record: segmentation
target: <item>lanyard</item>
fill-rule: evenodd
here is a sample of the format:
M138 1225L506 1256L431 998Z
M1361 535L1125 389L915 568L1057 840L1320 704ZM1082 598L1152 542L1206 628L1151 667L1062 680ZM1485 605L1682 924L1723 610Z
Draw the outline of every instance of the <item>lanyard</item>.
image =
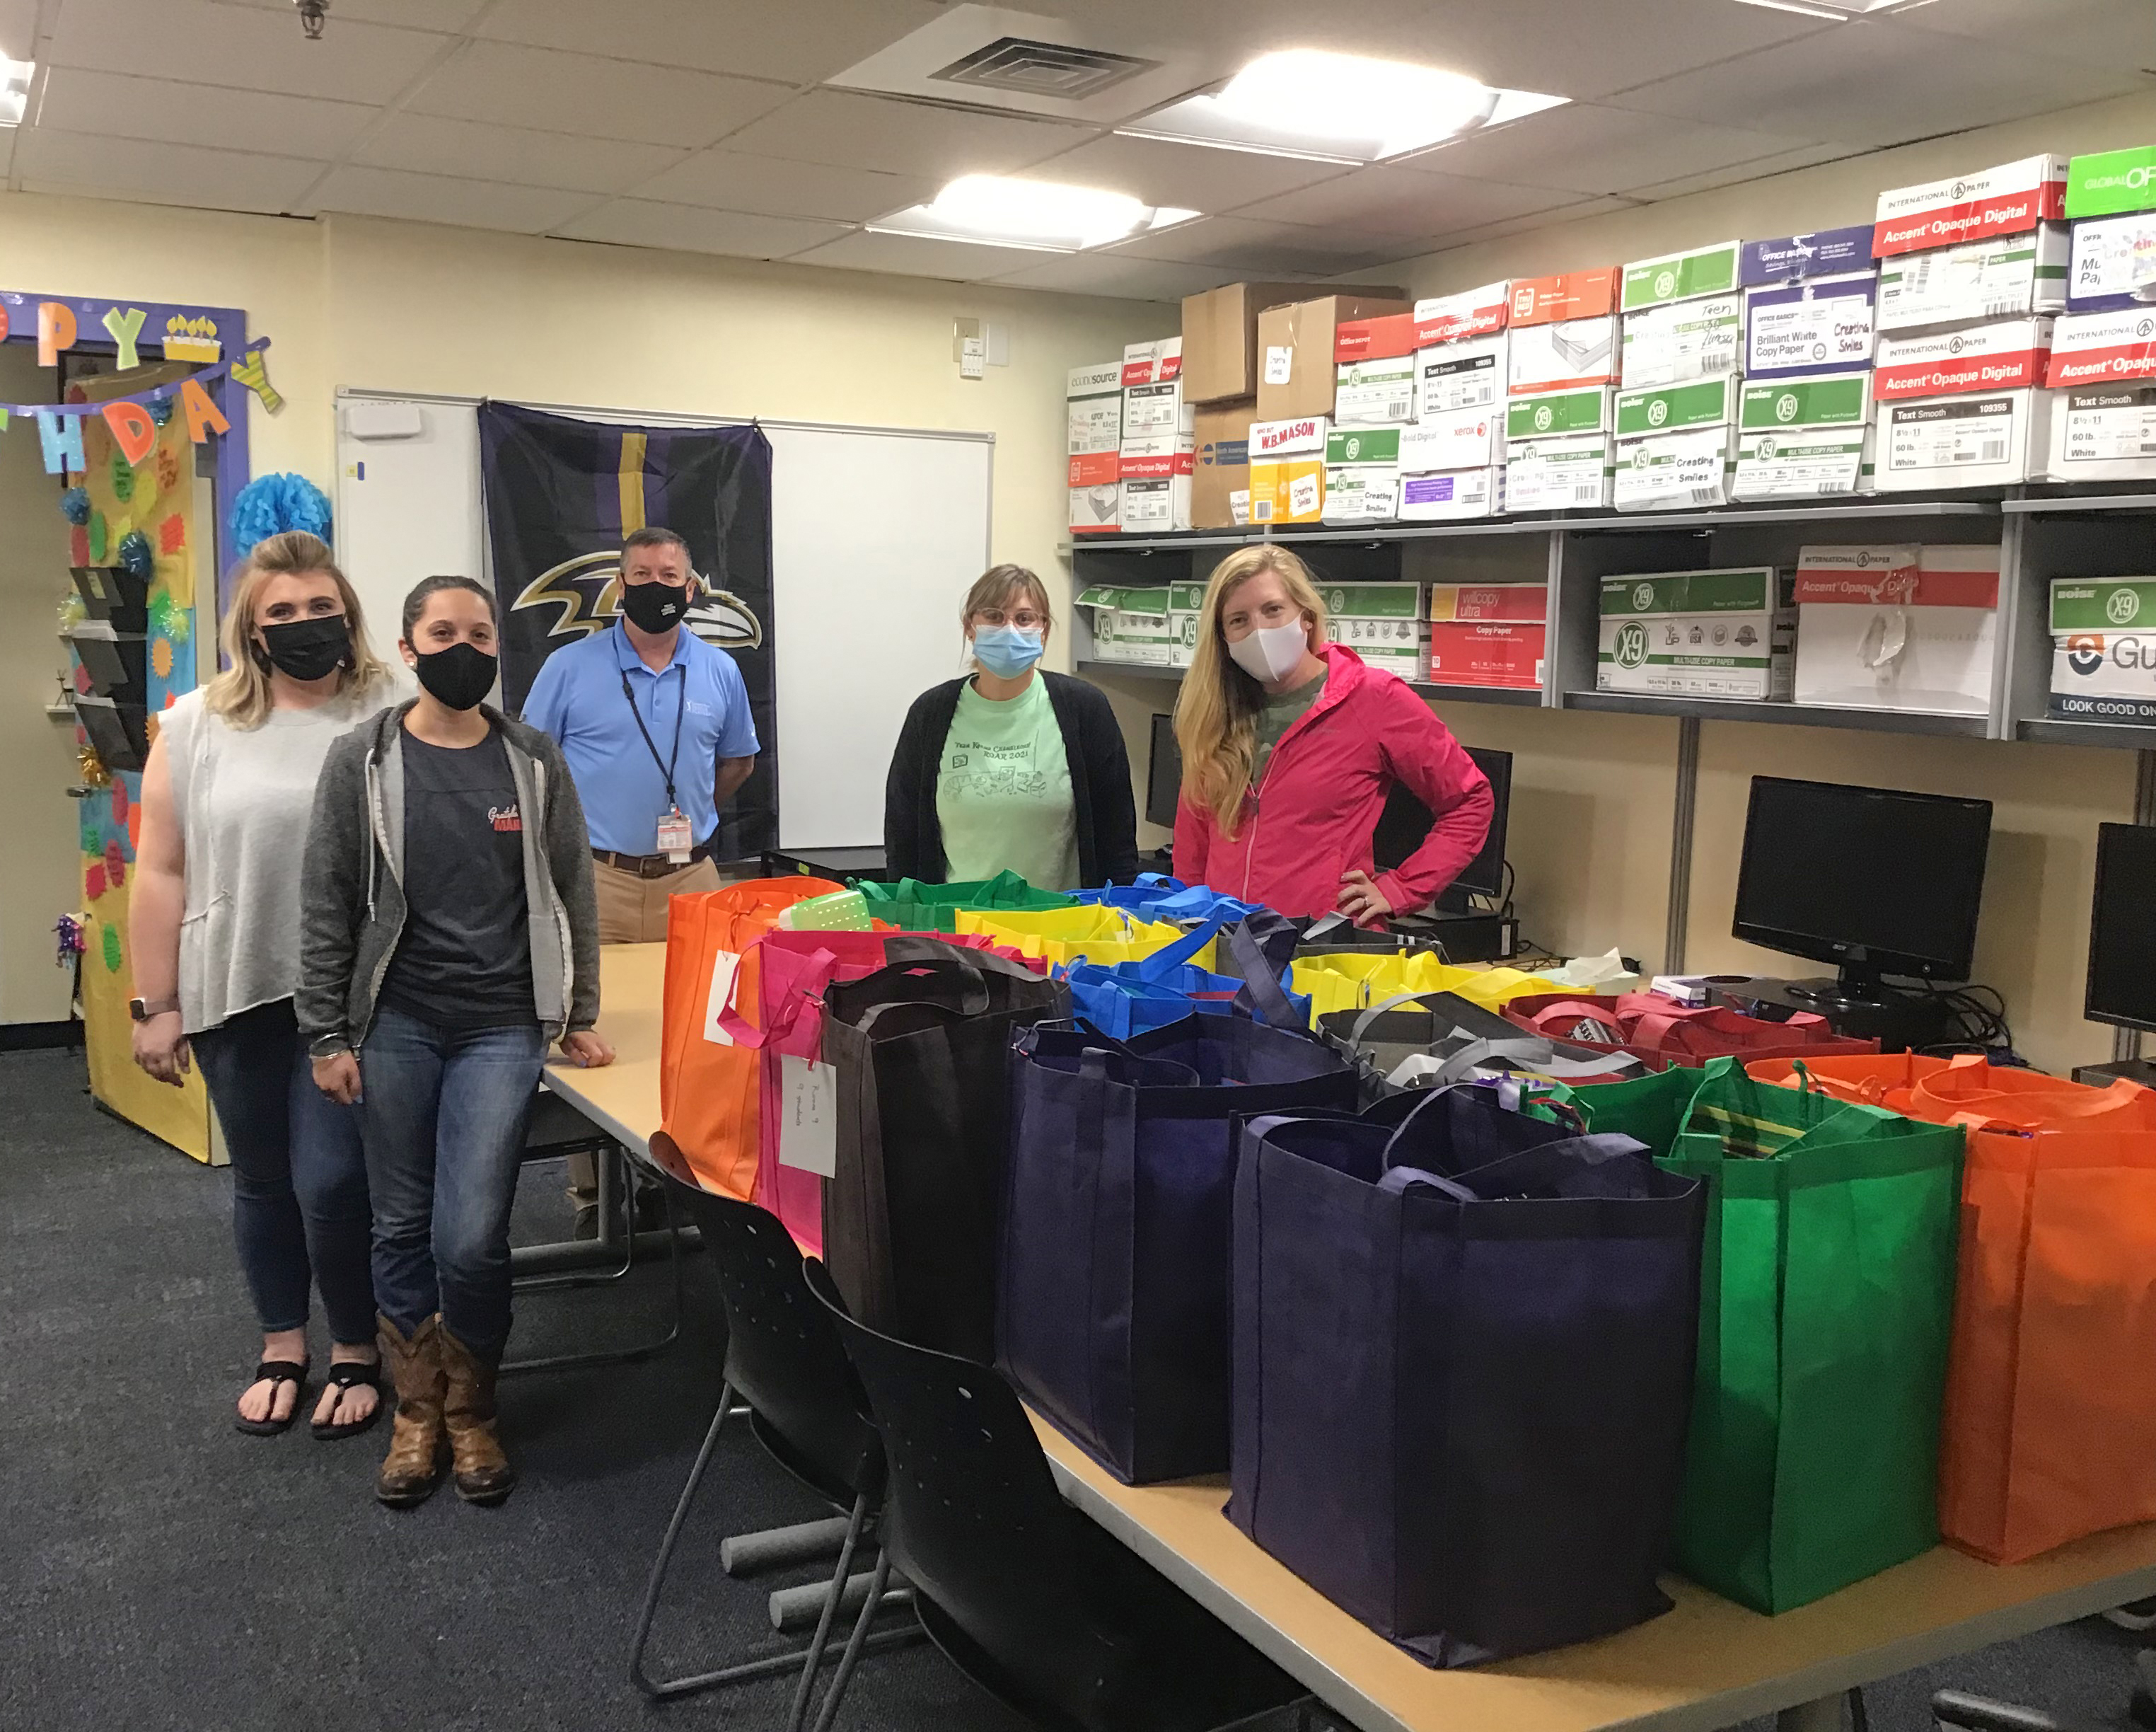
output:
M635 702L626 669L621 671L622 691L654 763L660 768L665 781L670 813L680 811L675 789L675 768L678 758L683 719L686 710L687 667L682 665L683 681L670 755L662 762L649 731ZM655 719L659 680L654 679L654 712Z

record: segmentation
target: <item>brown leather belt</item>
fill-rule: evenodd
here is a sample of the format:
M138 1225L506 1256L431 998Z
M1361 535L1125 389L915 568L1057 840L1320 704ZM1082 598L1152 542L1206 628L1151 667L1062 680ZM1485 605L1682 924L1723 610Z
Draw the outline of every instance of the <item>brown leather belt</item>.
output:
M665 854L639 856L594 848L591 851L595 861L645 879L661 878L685 871L711 856L711 846L705 843L692 849L686 861L676 861Z

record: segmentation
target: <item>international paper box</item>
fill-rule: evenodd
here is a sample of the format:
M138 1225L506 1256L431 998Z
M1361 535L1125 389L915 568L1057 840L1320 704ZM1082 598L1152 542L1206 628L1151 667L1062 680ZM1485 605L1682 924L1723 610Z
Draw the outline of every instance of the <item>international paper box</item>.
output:
M1739 393L1738 440L1734 496L1740 501L1829 497L1868 490L1872 480L1871 374L1866 371L1836 375L1744 382Z
M2063 224L2046 223L2011 235L1994 237L1925 252L1899 254L1881 261L1879 275L1876 320L1880 331L1892 332L2064 311L2071 239Z
M1500 334L1424 348L1418 352L1418 419L1427 422L1453 413L1502 407L1507 393L1508 336Z
M1956 332L1881 341L1873 377L1876 419L1875 486L1880 492L2017 483L2043 465L2047 455L2051 405L2048 393L2033 388L2044 377L2053 339L2052 319L2007 321Z
M1194 453L1185 450L1165 456L1119 459L1122 494L1119 510L1122 530L1126 533L1162 533L1187 531L1193 527L1191 513Z
M1502 461L1507 407L1501 401L1496 404L1442 413L1399 430L1400 466L1404 472L1423 472L1486 466Z
M1320 588L1327 609L1327 640L1354 650L1366 663L1416 681L1424 677L1428 624L1423 619L1420 586L1405 583L1336 585Z
M1613 441L1606 433L1507 441L1505 475L1507 511L1522 513L1609 506L1614 468Z
M1701 508L1724 505L1731 499L1735 464L1736 429L1727 424L1617 442L1612 504L1620 511Z
M2065 216L2074 220L2156 208L2156 145L2111 152L2079 155L2070 160L2065 202Z
M1968 715L1989 713L1996 655L2000 547L1993 545L1807 547L1801 551L1794 590L1799 615L1793 696L1799 704Z
M1194 528L1242 527L1250 522L1250 428L1255 418L1253 401L1199 405L1194 412L1194 469L1190 516Z
M1123 392L1120 452L1124 458L1147 458L1175 455L1188 447L1194 434L1194 411L1183 400L1179 380L1126 387Z
M1337 425L1397 426L1415 419L1417 378L1415 321L1411 313L1381 318L1344 323L1337 329L1335 348L1336 383L1334 419Z
M2048 449L2041 478L2059 481L2156 479L2156 306L2143 311L2072 316L2057 321L2045 381L2051 387Z
M1395 516L1399 486L1400 429L1395 427L1334 428L1327 436L1322 518L1326 523L1350 525L1365 522L1389 520Z
M1260 364L1256 405L1260 418L1269 421L1312 416L1332 417L1335 403L1337 332L1341 323L1411 312L1411 304L1399 297L1333 294L1268 308L1259 314L1258 347Z
M1790 696L1796 623L1792 573L1764 567L1606 578L1601 583L1596 686L1599 690L1724 699L1785 700Z
M1120 529L1121 459L1115 450L1074 455L1068 460L1070 526L1074 534L1111 533Z
M1506 404L1506 439L1513 441L1572 436L1592 433L1609 434L1616 426L1614 403L1616 393L1610 387L1598 385L1512 398Z
M1732 241L1635 262L1622 267L1621 311L1629 315L1641 310L1702 297L1726 296L1739 286L1739 260L1743 243Z
M1508 335L1508 390L1515 395L1615 383L1619 373L1618 321L1613 314L1550 323L1515 324Z
M1547 625L1541 623L1433 622L1428 648L1428 681L1436 684L1539 691L1543 684L1547 645Z
M2067 282L2067 306L2074 312L2127 311L2156 304L2156 210L2080 222L2072 225L2071 254Z
M1250 460L1250 522L1255 525L1319 522L1322 519L1328 419L1319 416L1252 422L1249 434Z
M1066 393L1067 418L1067 454L1071 456L1116 452L1121 443L1122 402L1120 362L1110 362L1069 370Z
M1501 465L1436 472L1409 473L1404 467L1400 470L1398 513L1402 521L1442 521L1481 518L1501 513L1507 509L1506 470Z
M2049 713L2061 719L2143 723L2156 720L2156 578L2092 580L2061 578L2051 581L2050 618L2053 649Z
M1121 382L1125 388L1173 382L1179 379L1181 372L1182 340L1179 336L1125 346Z
M1182 373L1188 400L1197 404L1255 396L1260 371L1257 351L1259 316L1264 309L1344 292L1358 297L1398 298L1402 291L1383 286L1357 286L1343 290L1337 285L1284 282L1243 282L1184 297L1182 305Z
M1747 289L1871 270L1873 254L1873 224L1863 224L1743 243L1739 256L1740 284Z
M1418 348L1462 342L1502 333L1510 324L1510 283L1502 281L1450 296L1426 298L1416 301L1414 309Z
M1546 622L1548 616L1548 586L1543 582L1490 583L1435 583L1429 587L1428 619L1433 624L1515 624Z
M1150 588L1097 585L1089 587L1077 597L1077 605L1091 609L1094 659L1104 661L1164 666L1178 666L1181 635L1171 617L1170 593L1167 587Z
M1884 191L1879 196L1875 218L1873 253L1878 258L2021 233L2062 218L2066 170L2065 159L2046 154L2022 159L1969 175Z
M1874 394L1881 403L1902 398L2014 388L2043 384L2054 336L2055 321L2049 316L2004 321L1960 331L1909 337L1881 337L1876 352Z
M1748 292L1746 305L1747 337L1743 370L1751 378L1778 378L1840 373L1872 365L1876 333L1876 306L1877 276L1868 270L1861 274L1766 288Z
M1663 386L1730 373L1739 367L1744 327L1742 296L1732 293L1660 304L1624 316L1621 335L1621 378L1625 388Z

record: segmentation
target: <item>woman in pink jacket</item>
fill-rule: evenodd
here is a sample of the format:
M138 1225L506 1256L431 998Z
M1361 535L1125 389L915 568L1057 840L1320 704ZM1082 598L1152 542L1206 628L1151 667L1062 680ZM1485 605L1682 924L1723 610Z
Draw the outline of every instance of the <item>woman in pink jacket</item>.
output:
M1237 550L1214 570L1202 606L1194 660L1182 685L1175 723L1184 770L1173 845L1175 876L1303 917L1341 911L1363 925L1429 905L1481 851L1495 804L1486 778L1430 707L1396 675L1369 668L1350 650L1326 641L1326 607L1303 561L1286 548L1265 544ZM1373 835L1391 787L1403 783L1435 815L1427 839L1397 870L1373 876Z

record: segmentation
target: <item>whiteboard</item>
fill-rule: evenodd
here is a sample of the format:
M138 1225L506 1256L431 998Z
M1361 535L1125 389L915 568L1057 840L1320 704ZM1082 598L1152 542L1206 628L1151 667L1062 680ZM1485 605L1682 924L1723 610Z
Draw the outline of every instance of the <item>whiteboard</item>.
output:
M880 845L885 779L903 716L920 691L961 671L960 606L968 588L989 563L993 435L762 421L773 450L773 661L779 754L779 845L789 848ZM336 511L339 558L361 599L378 650L390 650L403 596L423 575L460 571L489 580L475 399L339 392ZM529 406L591 419L652 424L740 424L737 421L540 403ZM367 437L368 420L418 430Z

